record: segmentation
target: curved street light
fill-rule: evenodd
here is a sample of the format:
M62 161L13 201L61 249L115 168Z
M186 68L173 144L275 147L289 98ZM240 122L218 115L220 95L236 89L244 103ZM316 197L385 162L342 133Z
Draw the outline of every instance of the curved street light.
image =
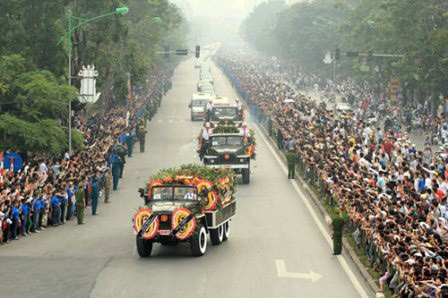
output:
M58 45L67 35L68 55L68 84L71 85L71 80L72 76L71 71L72 46L71 36L74 31L80 27L86 24L109 16L117 14L125 14L129 11L128 7L117 7L114 11L101 15L90 18L83 18L77 17L72 15L72 12L69 8L68 13L68 26L66 34L59 40ZM69 142L69 154L71 157L72 151L72 127L71 116L72 112L71 107L71 99L69 99L69 113L68 120ZM74 26L72 26L72 19L79 22Z

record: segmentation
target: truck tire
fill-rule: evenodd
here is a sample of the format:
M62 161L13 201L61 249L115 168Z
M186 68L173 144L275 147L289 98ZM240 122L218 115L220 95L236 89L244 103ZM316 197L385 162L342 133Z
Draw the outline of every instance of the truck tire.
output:
M206 251L207 245L207 234L205 228L202 224L198 224L199 227L197 235L192 236L190 245L191 247L192 255L196 257L204 255Z
M213 245L220 245L223 240L224 234L224 230L223 226L225 225L222 225L215 229L209 229L210 234L210 238Z
M248 168L246 169L242 169L242 174L243 184L250 184L250 169Z
M153 241L151 240L145 240L137 236L136 237L136 241L137 251L140 257L149 257L151 254L153 245Z
M223 241L226 241L228 239L229 235L229 221L226 222L226 223L222 225L223 229Z

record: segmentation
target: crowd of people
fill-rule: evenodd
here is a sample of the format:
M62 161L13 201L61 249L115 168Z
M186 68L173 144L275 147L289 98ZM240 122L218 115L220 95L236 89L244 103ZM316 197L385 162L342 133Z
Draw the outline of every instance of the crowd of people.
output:
M24 162L21 170L1 169L0 182L0 245L37 233L48 227L56 227L72 220L76 215L78 224L84 223L84 208L90 208L92 216L97 214L98 202L104 195L104 202L109 204L111 190L118 190L118 180L122 177L126 157L131 157L136 136L140 143L140 149L143 153L146 130L146 121L151 119L156 111L162 97L161 91L168 89L161 87L162 81L161 76L153 75L137 100L133 100L125 107L116 107L102 115L98 113L85 118L77 115L73 120L73 125L84 137L84 147L70 155L68 151L60 157L46 157L36 155L28 159L24 157Z
M242 96L251 106L255 106L258 113L267 118L268 128L277 139L278 148L282 150L292 150L304 164L306 178L313 183L319 183L327 199L347 216L352 228L353 236L358 245L362 245L381 273L380 286L387 285L393 292L402 297L448 297L448 161L433 153L428 143L419 151L411 141L405 128L395 130L391 127L374 126L365 119L364 114L368 109L378 113L378 108L388 100L384 94L374 94L372 90L364 86L346 85L337 92L357 98L366 105L361 112L337 112L326 108L326 104L307 96L296 93L291 87L296 83L313 87L317 76L306 75L297 70L286 73L274 72L271 59L255 55L240 56L234 52L230 53L221 52L216 59ZM442 118L437 118L438 131L443 129L444 124ZM402 114L404 107L396 103ZM325 85L325 81L318 82Z

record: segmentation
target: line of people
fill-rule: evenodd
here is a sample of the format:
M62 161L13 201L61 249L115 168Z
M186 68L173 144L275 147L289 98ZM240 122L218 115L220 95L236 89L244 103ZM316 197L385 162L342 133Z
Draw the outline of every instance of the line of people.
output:
M251 103L272 121L272 129L277 133L279 149L284 149L285 144L292 144L292 150L304 167L305 178L322 188L326 199L349 218L349 226L358 245L362 245L371 260L381 273L380 286L386 285L401 297L448 297L448 160L435 157L428 145L422 150L417 150L405 132L379 131L355 113L334 113L313 99L294 93L285 77L271 72L271 59L253 55L242 57L233 52L228 54L221 53L218 59L222 65L226 65L226 71ZM293 100L289 103L283 102L288 98Z
M86 120L81 117L75 117L73 126L81 132L84 138L84 148L70 156L67 151L62 158L44 158L36 156L26 159L21 170L17 172L3 170L0 175L0 245L40 231L50 226L58 226L72 220L76 215L78 224L84 223L85 208L90 208L92 215L98 215L98 204L102 194L104 198L104 203L110 203L111 190L117 190L119 181L123 176L126 159L126 155L131 158L136 135L140 143L140 151L144 153L144 147L146 131L146 121L150 120L154 115L162 97L160 90L161 78L153 76L143 92L142 100L130 102L128 109L124 107L116 107L102 116L94 114Z

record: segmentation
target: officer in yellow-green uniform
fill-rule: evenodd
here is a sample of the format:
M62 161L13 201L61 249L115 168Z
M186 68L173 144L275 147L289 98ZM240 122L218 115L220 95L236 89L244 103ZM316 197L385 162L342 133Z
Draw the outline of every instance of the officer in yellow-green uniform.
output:
M333 234L333 255L340 255L342 251L342 244L343 230L345 222L344 219L340 213L339 207L334 210L336 214L332 220Z
M145 151L145 140L147 132L146 128L142 125L140 125L138 131L137 135L140 146L140 151L141 153Z
M294 152L294 150L289 150L287 154L286 153L286 158L288 166L288 179L295 179L295 173L296 159L296 155Z
M77 220L78 224L83 224L84 213L85 205L85 195L82 182L80 182L78 186L78 188L75 193L76 203L77 216Z

